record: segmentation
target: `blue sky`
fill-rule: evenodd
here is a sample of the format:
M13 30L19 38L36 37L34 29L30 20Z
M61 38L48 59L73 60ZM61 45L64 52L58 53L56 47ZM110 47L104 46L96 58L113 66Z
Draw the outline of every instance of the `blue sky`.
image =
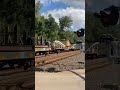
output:
M34 2L40 1L42 4L43 5L40 11L41 16L42 14L46 19L50 13L53 17L54 17L56 22L59 24L59 18L61 18L63 16L67 16L71 17L71 18L73 21L73 23L71 27L71 30L77 30L81 28L85 28L85 0L37 0Z
M47 13L49 11L56 9L56 10L63 9L64 7L64 9L70 6L61 2L52 2L46 5L43 5L43 6L40 11L42 13Z

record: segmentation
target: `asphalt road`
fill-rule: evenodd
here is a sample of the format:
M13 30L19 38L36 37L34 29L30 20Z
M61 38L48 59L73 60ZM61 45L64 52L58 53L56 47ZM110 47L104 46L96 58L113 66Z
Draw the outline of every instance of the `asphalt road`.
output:
M113 64L112 62L112 64L99 68L92 70L94 71L86 72L86 90L113 90L111 89L107 89L103 88L102 89L103 85L116 85L120 86L120 64ZM120 88L118 89L119 90L120 90Z
M85 90L85 70L83 69L78 69L80 70L66 71L56 73L40 72L36 72L35 75L35 90Z
M85 62L85 58L84 53L81 53L81 54L67 58L53 63L40 67L39 68L35 73L35 90L85 90L85 69L81 69L80 70L81 66L78 62L82 62L81 61ZM51 68L55 68L55 71L60 71L58 72L48 72L47 70ZM40 69L44 70L42 71L38 70ZM65 71L68 70L70 71Z

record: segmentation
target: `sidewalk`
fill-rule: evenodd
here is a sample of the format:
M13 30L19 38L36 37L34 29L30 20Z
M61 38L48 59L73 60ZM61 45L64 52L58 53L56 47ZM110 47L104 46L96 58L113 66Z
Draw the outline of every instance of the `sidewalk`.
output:
M84 69L81 69L77 70L67 71L55 73L39 72L35 72L35 83L36 87L35 85L36 89L34 90L85 90L85 71Z

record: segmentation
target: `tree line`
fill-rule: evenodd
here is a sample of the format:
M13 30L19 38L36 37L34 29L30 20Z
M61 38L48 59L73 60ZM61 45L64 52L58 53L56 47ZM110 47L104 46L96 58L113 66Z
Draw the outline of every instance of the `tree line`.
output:
M48 18L45 18L43 15L42 17L39 11L41 9L42 5L40 2L37 2L35 5L35 36L37 37L39 36L45 38L43 39L48 39L46 40L53 42L51 41L57 40L61 40L59 41L64 40L68 40L72 43L77 43L75 42L79 41L79 38L78 38L76 33L74 31L70 30L70 28L73 22L71 18L68 16L64 16L60 18L59 19L59 24L56 22L54 17L50 14L49 13Z

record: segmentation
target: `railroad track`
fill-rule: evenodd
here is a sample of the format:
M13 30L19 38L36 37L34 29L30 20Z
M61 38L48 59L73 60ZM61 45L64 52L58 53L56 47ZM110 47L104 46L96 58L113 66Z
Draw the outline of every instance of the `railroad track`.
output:
M2 76L6 76L14 74L17 74L25 72L33 71L35 70L29 70L17 69L12 69L10 70L4 70L0 71L0 78Z
M65 59L66 58L74 56L80 54L80 51L73 51L71 52L66 52L57 54L53 54L46 56L42 57L38 56L35 57L35 67L39 67L44 65L49 64L53 62L54 62Z
M111 64L112 62L106 57L104 58L98 58L97 60L95 59L86 61L86 66L85 69L86 67L86 72L88 72L101 68L105 67Z
M17 89L22 90L34 90L34 81L35 75L34 74L34 70L30 70L24 71L20 70L16 71L18 70L14 70L12 71L5 71L7 72L4 71L0 76L0 90L19 90Z

